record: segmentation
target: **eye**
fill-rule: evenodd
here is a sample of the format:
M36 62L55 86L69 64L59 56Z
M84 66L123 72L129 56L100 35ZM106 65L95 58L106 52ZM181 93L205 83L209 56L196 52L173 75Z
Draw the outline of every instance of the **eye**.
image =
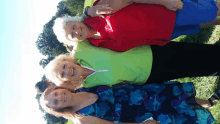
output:
M64 97L64 102L66 102L66 98ZM65 92L64 95L65 96Z
M57 105L58 104L58 100L55 100L54 103L54 105Z
M65 74L64 73L63 71L61 77L63 78Z
M56 91L54 94L56 97L58 95Z
M63 69L65 69L66 65L67 64L64 64Z
M73 32L72 31L71 37L74 38L75 37L75 33Z

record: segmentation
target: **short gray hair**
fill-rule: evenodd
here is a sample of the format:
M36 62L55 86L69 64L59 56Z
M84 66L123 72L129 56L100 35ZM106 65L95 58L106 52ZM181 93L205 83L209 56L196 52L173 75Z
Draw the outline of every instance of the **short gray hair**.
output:
M66 33L64 29L65 26L67 22L72 21L81 21L79 20L81 19L76 16L70 16L66 14L64 16L56 19L54 24L53 29L54 32L57 37L57 40L58 38L59 42L64 43L68 45L75 45L75 43L72 43L74 42L68 40L67 38L66 40Z

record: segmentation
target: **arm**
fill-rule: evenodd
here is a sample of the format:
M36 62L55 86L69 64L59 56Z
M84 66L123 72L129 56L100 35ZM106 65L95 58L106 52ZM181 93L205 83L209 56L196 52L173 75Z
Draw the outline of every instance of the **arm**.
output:
M104 17L100 14L107 14L114 13L134 3L152 4L164 5L167 9L174 11L179 10L177 9L182 9L183 5L182 1L180 0L100 0L96 5L88 9L87 10L87 14L92 17L97 16ZM87 18L86 16L85 18Z
M118 124L115 122L113 122L101 119L96 117L90 116L84 116L84 117L80 119L81 124ZM155 120L151 120L151 121L142 122L138 123L119 123L122 124L159 124L160 122Z
M83 13L80 18L81 22L82 21L86 19L90 17L88 16L87 16Z
M108 5L110 5L108 6L112 8L111 14L112 13L114 13L122 9L123 8L128 6L134 3L134 1L132 0L101 0L95 5L105 5L103 4Z
M105 17L101 14L108 14L112 13L112 8L108 6L110 5L106 4L103 4L101 5L96 5L92 7L89 7L85 8L84 12L81 16L81 20L85 20L85 19L89 18L89 16L93 17L98 16L103 18Z
M178 9L182 9L183 5L182 1L180 0L130 0L131 2L136 3L140 3L153 4L164 5L167 9L175 11Z

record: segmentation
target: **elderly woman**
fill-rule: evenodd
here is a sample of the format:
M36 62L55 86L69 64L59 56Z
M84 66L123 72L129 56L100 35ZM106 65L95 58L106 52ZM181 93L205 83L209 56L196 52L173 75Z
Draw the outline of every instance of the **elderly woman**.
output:
M209 101L195 98L195 89L192 82L182 84L177 82L166 82L161 84L150 84L141 86L135 85L125 85L118 87L112 88L104 86L89 88L82 88L77 90L73 93L66 89L61 87L51 87L47 89L42 95L40 99L40 103L43 109L47 112L56 116L60 117L64 117L71 120L75 123L88 124L114 124L118 123L135 124L158 124L160 120L160 124L205 124L210 124L215 121L210 112L200 106L206 107L210 107ZM212 96L210 102L218 102ZM215 94L216 99L220 97ZM219 94L219 91L216 92Z
M108 48L117 51L125 51L140 45L158 45L162 46L170 42L169 40L185 34L194 34L200 32L200 24L202 24L201 27L209 26L211 25L201 23L213 22L210 24L220 24L220 20L218 17L216 20L217 15L220 16L218 9L220 6L219 0L216 7L216 1L210 0L201 0L197 1L193 0L184 0L183 9L181 0L166 0L166 4L157 5L155 4L139 4L133 2L139 2L143 3L151 1L153 0L123 0L119 6L124 2L127 7L111 15L104 15L104 18L98 17L90 17L82 22L75 17L65 16L61 18L56 19L55 24L53 29L59 41L69 45L73 45L73 42L81 41L85 39L96 46L101 47ZM99 4L111 2L102 2L106 0L97 0L94 4L94 8L86 9L86 15L90 14L94 16L93 11L100 11L103 9L112 10L108 6L104 5L103 8L99 8L103 6ZM174 1L180 2L178 8L182 10L172 11L168 10L166 7ZM114 9L116 5L109 3ZM118 5L118 1L114 4Z
M100 48L90 44L87 40L76 44L74 48L74 57L65 55L61 55L57 57L46 66L46 76L50 81L54 82L57 86L68 85L72 87L77 87L83 83L83 87L91 87L99 85L106 85L111 86L117 84L121 82L127 81L138 84L151 83L158 83L178 78L189 77L202 76L206 76L216 72L220 70L220 65L219 67L220 59L217 57L220 53L220 48L218 45L178 43L168 44L162 47L158 46L151 46L145 45L136 47L125 52L118 52L114 51L104 48ZM191 46L189 47L185 47L186 44Z

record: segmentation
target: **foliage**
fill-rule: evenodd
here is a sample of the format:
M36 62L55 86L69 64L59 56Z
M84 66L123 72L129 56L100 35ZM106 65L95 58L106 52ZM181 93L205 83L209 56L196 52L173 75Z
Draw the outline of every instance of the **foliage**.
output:
M71 13L68 8L68 3L66 1L62 1L58 3L57 8L56 17L58 17L56 18L61 17L65 14L71 15Z
M46 56L47 55L51 57L54 57L59 53L66 53L67 52L65 46L64 48L63 44L58 41L55 34L54 33L52 28L54 24L54 21L56 18L54 15L51 20L47 23L44 25L43 29L43 33L40 34L36 42L36 44L37 48L41 51L39 52ZM58 51L58 53L55 53L54 51ZM55 49L57 50L54 50Z
M68 4L68 8L71 13L71 15L74 15L81 16L83 12L84 4L85 0L66 0Z
M45 67L50 61L54 59L54 57L47 56L49 57L46 59L41 59L40 63L39 61L39 65L41 65L44 69ZM57 49L57 48L55 49L58 51L53 51L59 53L60 53Z
M59 17L61 17L65 14L71 14L67 7L67 2L63 1L60 1L57 6L57 10L56 15L52 17L50 21L43 26L43 32L39 35L37 40L36 42L36 46L40 52L42 54L48 57L46 58L48 59L42 59L38 64L44 68L45 68L46 65L56 56L60 54L64 54L67 53L66 47L62 46L64 45L58 41L56 36L53 31L54 20Z
M56 117L50 114L47 113L44 115L44 119L47 120L47 124L54 124L58 123L61 124L65 124L68 120L65 119L61 117L61 118Z

